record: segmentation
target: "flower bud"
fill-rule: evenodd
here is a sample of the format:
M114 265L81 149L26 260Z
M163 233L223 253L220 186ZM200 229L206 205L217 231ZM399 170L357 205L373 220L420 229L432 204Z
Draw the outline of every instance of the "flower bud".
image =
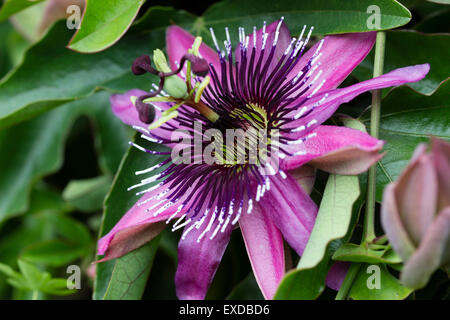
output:
M407 286L416 289L425 286L433 272L440 267L450 266L450 184L450 144L441 140L433 139L432 152L426 153L426 144L420 144L416 149L411 161L396 181L388 185L384 190L381 216L383 227L395 251L402 257L404 264L400 280Z

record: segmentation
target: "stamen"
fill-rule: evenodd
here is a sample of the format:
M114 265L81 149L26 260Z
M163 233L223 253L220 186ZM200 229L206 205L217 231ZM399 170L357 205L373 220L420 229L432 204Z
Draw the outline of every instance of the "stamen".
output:
M279 35L279 31L284 19L284 16L282 16L277 26L274 39L273 44L273 46L276 46L278 41Z
M218 44L218 42L213 29L214 28L210 27L209 30L215 46L218 53L220 54L221 50Z

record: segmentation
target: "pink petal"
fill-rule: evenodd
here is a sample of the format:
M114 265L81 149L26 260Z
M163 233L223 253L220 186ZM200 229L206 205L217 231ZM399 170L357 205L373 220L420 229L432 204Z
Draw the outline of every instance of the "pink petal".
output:
M171 69L174 70L178 68L178 66L176 62L180 62L183 55L187 53L194 43L195 37L188 32L181 28L177 26L171 26L167 28L166 37L166 43ZM220 76L220 63L218 53L202 42L199 50L200 56L206 59L208 63L212 63L216 69L216 70Z
M130 99L133 95L138 97L147 94L145 91L137 89L133 89L123 94L113 94L110 98L111 107L114 114L123 122L128 125L133 126L141 126L146 125L139 120L138 112L132 103Z
M333 263L333 264L328 272L326 279L326 285L330 288L337 291L339 290L344 280L348 270L351 264L347 262L344 262L338 261Z
M260 200L260 208L272 221L278 228L281 232L284 238L296 252L301 256L308 240L314 224L317 213L317 206L311 199L302 189L294 178L288 172L285 180L277 176L271 177L271 183L270 190L266 192Z
M401 280L406 286L417 289L425 286L433 272L442 266L447 266L450 262L450 252L449 248L450 238L450 206L438 213L437 217L427 231L418 248L408 260L405 264L401 274Z
M295 138L301 137L313 130L333 115L333 114L342 103L348 102L360 94L367 91L394 86L398 86L406 83L419 81L425 77L429 70L429 64L423 64L403 68L399 68L381 76L365 81L353 85L345 88L341 88L317 94L304 103L300 107L308 111L312 110L307 116L301 117L299 119L289 123L286 127L293 128L297 128L312 122L315 123L304 130L296 133L289 134L290 137ZM298 113L298 110L291 113L293 116ZM313 106L321 101L320 106Z
M316 172L315 168L311 166L307 165L304 165L299 167L289 171L289 172L301 187L307 194L311 194L315 182Z
M405 262L409 258L414 251L415 247L412 241L401 220L398 207L395 196L395 184L388 184L384 190L383 195L383 200L381 208L381 220L383 228L390 241L390 242L395 250Z
M318 61L322 65L317 69L322 71L322 73L315 83L305 94L306 95L314 90L314 88L324 80L326 80L318 92L328 91L337 87L369 53L375 42L376 36L376 32L368 32L364 33L354 33L338 35L325 36L324 41L319 53L322 53ZM300 60L290 73L290 78L295 77L303 68L313 56L321 42L318 42L302 56ZM313 75L306 84L310 83L314 77ZM302 87L299 91L303 91Z
M211 232L207 233L199 242L197 241L199 237L208 225L207 219L198 230L195 226L187 235L185 239L180 240L178 248L178 266L175 277L175 281L177 297L181 300L197 300L204 299L208 289L216 272L230 238L232 227L231 223L223 232L219 231L211 241L210 236L220 222L217 218L210 228Z
M417 245L421 240L428 228L432 223L435 215L436 209L438 185L438 178L430 155L424 153L422 154L416 154L414 161L411 161L407 168L401 175L395 183L395 196L400 218L412 241Z
M450 206L450 143L440 139L432 138L432 148L433 158L438 175L439 183L439 209L445 207Z
M316 128L312 133L317 135L312 137L301 144L295 145L291 145L287 150L293 153L300 152L302 154L295 156L288 156L282 160L281 165L282 169L288 170L296 168L308 162L312 165L322 170L337 174L355 175L365 171L383 156L377 152L383 147L383 142L372 137L366 133L350 128L334 126L325 126L323 125Z
M142 196L137 203L133 205L133 206L107 234L98 241L98 254L101 255L105 254L108 257L117 256L116 252L120 252L122 255L136 248L137 247L132 248L128 247L129 239L134 237L142 239L151 240L141 235L140 233L148 231L148 227L158 222L167 220L171 216L177 211L179 205L175 204L155 216L155 213L164 203L147 212L146 210L162 201L165 198L157 199L154 197L167 190L168 186L162 186ZM177 217L181 216L186 209L182 209L176 216ZM114 254L111 252L112 248L116 248ZM145 204L139 205L142 201L147 201ZM138 244L142 245L141 241L136 240ZM180 198L181 203L186 196ZM122 248L131 248L127 251ZM153 235L156 236L157 232Z
M266 33L268 33L266 44L266 50L261 51L262 43L263 30L262 28L256 31L256 43L255 60L255 64L259 58L262 51L265 57L262 64L264 66L265 61L268 57L273 44L276 32L279 22L279 20L272 23L266 27ZM291 41L291 36L289 30L283 20L280 26L279 30L279 34L276 47L273 49L275 50L273 58L268 68L268 75L278 63ZM253 49L253 32L248 34L249 38L249 43L248 58L250 59ZM240 47L241 46L237 45L235 51L235 58L237 62L240 62L241 56L241 52Z
M272 299L285 272L285 263L283 239L280 232L272 222L261 209L257 203L250 214L243 213L239 221L242 234L246 245L247 251L253 270L257 282L263 294L266 299Z
M149 93L138 89L133 89L123 94L113 94L110 98L111 107L113 112L121 121L130 126L137 126L145 128L149 126L139 120L138 112L133 104L130 99L134 96L138 97L145 94ZM164 128L168 123L178 129L179 123L174 120L169 120L167 124L151 130L151 134L154 135L158 139L166 139L170 140L172 135L172 130L164 130ZM153 102L152 104L161 110L165 110L171 107L163 102ZM155 119L161 116L161 111L155 108Z

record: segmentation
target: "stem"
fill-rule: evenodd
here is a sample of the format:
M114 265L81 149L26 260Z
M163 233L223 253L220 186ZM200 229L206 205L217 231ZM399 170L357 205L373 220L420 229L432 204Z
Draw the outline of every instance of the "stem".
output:
M38 300L39 295L39 291L38 290L34 290L32 294L32 300Z
M364 231L363 242L369 242L376 238L374 225L376 194L376 164L369 168L368 174L367 193L366 211L364 225ZM381 99L381 90L373 90L372 95L371 120L370 125L370 133L373 137L378 138L380 117ZM384 32L377 32L374 67L373 77L382 76L384 63L385 41L386 36Z
M361 265L360 263L352 263L339 290L335 298L335 300L345 300L347 297L352 285Z

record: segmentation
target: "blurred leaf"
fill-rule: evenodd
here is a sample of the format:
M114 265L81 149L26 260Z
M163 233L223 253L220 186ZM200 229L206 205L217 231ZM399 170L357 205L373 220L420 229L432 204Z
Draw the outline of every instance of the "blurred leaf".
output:
M431 33L440 33L444 32L449 33L450 31L450 24L448 23L450 20L450 8L444 7L442 10L436 11L425 17L421 22L414 26L414 29L420 32Z
M6 19L12 15L38 3L44 0L5 0L0 10L0 21L2 21Z
M83 180L74 180L69 183L64 190L62 195L63 199L79 210L85 212L89 212L98 210L102 208L104 198L109 190L112 181L109 176L102 176Z
M378 162L377 179L377 201L381 202L383 189L389 183L396 180L409 161L418 143L427 141L431 135L436 137L448 140L450 139L450 81L445 81L436 91L432 96L424 96L405 86L397 88L391 91L382 101L380 128L380 139L385 141L384 151L387 151L386 155ZM366 123L370 122L370 114L367 113L362 116L362 121Z
M250 272L248 276L237 285L229 295L226 300L265 300L259 288L253 273L254 272Z
M21 11L13 16L9 19L14 28L18 32L26 39L30 42L34 42L38 40L42 35L39 31L39 26L42 20L45 10L46 6L46 2L42 2L38 4L27 8Z
M130 67L135 58L158 47L164 47L165 26L174 21L167 21L156 29L137 32L130 30L124 38L111 48L96 54L87 55L78 53L65 48L71 34L63 22L57 23L40 42L30 48L26 55L24 62L7 78L0 83L0 128L25 120L72 100L88 96L100 87L107 87L109 83L114 83L124 76L131 75ZM134 88L138 84L131 82L127 83L121 82L123 90ZM150 89L151 82L147 80L145 88ZM142 84L144 80L136 80ZM158 9L154 13L158 15Z
M41 292L50 294L65 295L74 293L74 290L67 289L67 283L66 279L52 279L50 273L40 271L35 265L23 260L18 260L18 262L20 273L15 271L7 265L0 263L0 272L4 273L8 278L8 283L17 289L28 290L35 292Z
M427 0L427 1L440 4L450 4L450 0Z
M386 54L384 64L384 74L397 68L413 65L426 63L430 63L430 71L423 80L415 83L409 83L407 85L423 94L430 95L439 87L440 83L448 78L450 74L450 64L442 62L447 61L450 54L450 35L446 34L424 34L413 31L389 31L386 35ZM351 73L360 80L364 80L372 78L373 70L374 52L372 51L358 67Z
M339 33L373 31L367 27L367 20L374 12L367 12L369 6L374 5L380 7L380 30L390 29L401 26L409 22L412 14L403 6L396 1L388 0L373 0L369 1L351 0L344 1L332 0L293 1L285 0L281 1L259 0L228 0L213 5L206 11L203 17L204 21L197 22L195 27L199 30L206 26L216 28L216 36L225 26L234 27L241 26L250 32L254 25L261 26L264 20L270 22L280 19L281 15L285 17L285 21L294 35L305 25L315 27L313 34L335 34ZM234 39L238 38L237 31Z
M390 274L385 265L371 265L380 269L380 288L378 289L374 288L370 290L368 283L372 280L375 275L373 272L369 272L368 265L362 265L354 281L351 289L349 295L352 299L359 300L402 300L409 296L413 290L405 287L400 284L399 280Z
M34 119L0 131L0 166L4 169L0 171L0 191L4 196L0 197L0 221L23 212L28 208L28 196L31 185L37 180L46 175L57 170L61 166L63 147L67 134L76 118L83 114L88 114L96 120L99 137L100 153L104 160L105 166L110 172L114 172L123 153L128 146L127 142L129 138L128 129L117 119L112 114L109 102L109 92L100 92L88 98L69 103L59 108L46 113Z
M30 244L24 250L21 257L28 261L57 267L66 265L79 258L90 255L91 245L91 238L89 232L85 226L79 222L71 218L60 214L58 215L51 214L45 216L54 229L55 234L52 239Z
M127 191L128 187L136 183L137 180L134 172L151 166L161 161L165 156L152 156L134 148L130 148L128 152L125 154L118 172L105 202L102 227L100 232L100 236L105 235L120 219L127 211L139 198L134 192ZM159 243L159 238L150 242L150 244L134 251L123 257L97 264L96 273L96 278L94 288L94 299L103 299L107 297L112 298L120 296L122 291L120 283L115 284L118 278L114 276L115 265L122 266L126 261L127 268L135 270L143 268L143 262L147 263L146 270L150 271L153 256L148 254L147 250L155 250L156 243ZM162 150L167 148L147 142L139 137L137 143L146 146L148 146L154 150ZM148 274L140 279L133 284L143 290ZM112 292L107 289L111 286L116 289ZM143 293L139 289L134 294L138 295ZM161 170L158 170L153 173L156 174Z
M111 0L106 4L100 1L88 1L86 7L80 27L70 42L68 47L73 50L86 53L98 52L111 46L118 41L121 37L128 29L132 23L145 0Z
M372 250L369 248L367 248L363 245L359 245L351 243L348 243L341 246L333 255L333 260L344 261L358 262L373 263L397 264L402 262L401 258L391 249L389 250Z

